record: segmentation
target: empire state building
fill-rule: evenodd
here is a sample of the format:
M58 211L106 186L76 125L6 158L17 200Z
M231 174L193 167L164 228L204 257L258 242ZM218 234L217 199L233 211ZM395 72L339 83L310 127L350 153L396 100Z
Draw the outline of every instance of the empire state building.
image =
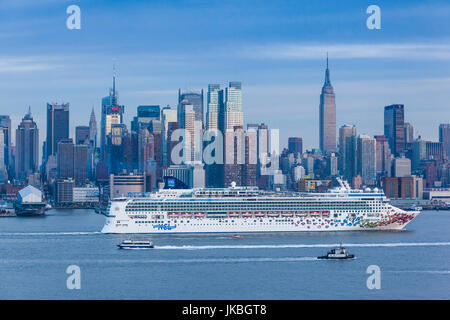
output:
M328 55L327 57L327 66L325 74L325 79L320 98L319 112L320 112L319 126L319 130L320 148L323 153L327 153L336 152L336 109L334 89L333 88L330 81L330 77L328 65Z

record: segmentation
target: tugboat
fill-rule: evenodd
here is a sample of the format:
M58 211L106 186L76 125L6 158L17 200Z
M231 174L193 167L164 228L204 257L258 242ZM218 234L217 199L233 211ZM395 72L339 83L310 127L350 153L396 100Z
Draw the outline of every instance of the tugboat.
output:
M347 253L345 248L340 245L340 247L332 250L328 252L326 256L319 256L318 259L341 260L350 259L352 259L356 257L352 254Z
M151 241L147 241L137 240L139 241L133 240L124 240L120 244L116 245L120 248L118 249L151 249L155 247Z

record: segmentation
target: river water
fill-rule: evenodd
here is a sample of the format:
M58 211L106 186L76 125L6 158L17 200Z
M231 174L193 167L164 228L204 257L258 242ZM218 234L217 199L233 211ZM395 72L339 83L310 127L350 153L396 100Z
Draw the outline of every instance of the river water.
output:
M122 235L108 235L100 233L105 217L90 210L67 210L50 210L45 217L22 217L0 218L0 299L450 299L450 211L425 211L400 232L357 231L353 232L321 232L254 234L245 234L242 239L234 239L228 234L174 235L139 236L154 241L154 250L120 250L115 246L126 237ZM341 242L352 253L356 254L356 259L344 261L328 261L315 258ZM70 265L79 266L81 289L67 289L67 280L71 275L65 272ZM375 264L380 270L380 289L369 289L367 285L367 268Z

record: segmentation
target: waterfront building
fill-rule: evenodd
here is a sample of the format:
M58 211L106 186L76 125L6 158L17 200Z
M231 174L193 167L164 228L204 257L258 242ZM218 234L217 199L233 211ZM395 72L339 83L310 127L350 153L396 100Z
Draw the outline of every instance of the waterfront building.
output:
M73 202L73 198L74 180L72 179L58 179L56 183L57 186L56 191L56 203L60 205L71 205Z
M87 204L91 205L95 204L99 202L100 198L99 188L94 186L87 186L85 187L73 187L73 200L72 198L73 203L83 204Z
M152 192L152 179L153 177L149 174L138 175L130 174L111 174L109 179L110 193L110 199L128 196L128 193L133 193Z
M413 176L406 176L404 177L383 177L383 189L386 196L391 199L423 199L423 179L419 177Z

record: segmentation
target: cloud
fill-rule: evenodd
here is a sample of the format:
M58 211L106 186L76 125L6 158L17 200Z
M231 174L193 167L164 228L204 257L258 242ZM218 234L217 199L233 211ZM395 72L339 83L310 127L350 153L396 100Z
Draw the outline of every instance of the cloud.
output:
M413 43L397 44L344 44L322 45L316 45L293 43L273 43L271 44L250 46L243 49L241 54L248 58L283 60L298 60L323 59L326 52L335 59L350 59L361 58L384 59L388 58L401 59L450 59L450 45L440 44L417 44Z
M19 72L30 72L48 70L53 68L56 66L46 62L31 58L0 58L0 73Z

